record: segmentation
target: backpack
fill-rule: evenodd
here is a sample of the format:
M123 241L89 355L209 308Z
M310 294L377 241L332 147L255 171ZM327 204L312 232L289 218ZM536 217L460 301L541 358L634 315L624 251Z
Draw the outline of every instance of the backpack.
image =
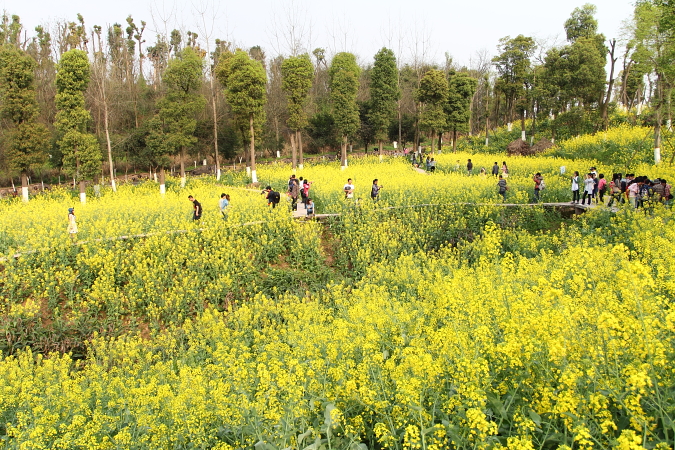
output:
M540 182L539 186L539 190L544 190L546 186L544 181L543 178Z
M273 191L272 190L269 194L269 199L271 203L279 203L280 201L280 196L279 192Z

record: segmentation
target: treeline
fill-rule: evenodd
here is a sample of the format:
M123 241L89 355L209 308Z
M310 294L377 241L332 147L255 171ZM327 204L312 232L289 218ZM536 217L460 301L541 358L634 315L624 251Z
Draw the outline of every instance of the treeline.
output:
M174 30L167 36L157 35L153 44L146 44L146 22L137 23L130 15L124 24L88 27L80 14L76 21L57 24L51 32L40 26L29 39L18 16L3 16L0 26L0 170L6 184L20 178L26 199L28 177L57 173L78 182L84 199L85 180L98 184L103 176L113 181L119 171L149 170L157 174L162 188L165 170L180 171L184 182L187 161L209 161L219 178L221 167L237 157L245 157L255 182L255 156L290 156L293 167L302 166L305 154L340 150L341 164L347 166L347 148L377 146L380 152L394 141L401 147L417 148L422 143L438 150L447 141L454 147L460 135L485 135L487 145L493 129L520 121L521 139L544 133L552 140L608 128L613 111L621 109L627 119L654 126L655 149L660 147L661 126L671 126L675 11L672 0L639 1L625 35L620 41L600 35L593 4L576 8L564 23L566 43L549 49L527 36L505 37L498 43L498 54L492 58L483 55L473 67L457 66L448 55L442 64L417 58L403 63L391 49L383 48L367 64L360 66L354 53L329 54L323 49L269 57L262 47L240 48L224 40L203 39L195 32Z

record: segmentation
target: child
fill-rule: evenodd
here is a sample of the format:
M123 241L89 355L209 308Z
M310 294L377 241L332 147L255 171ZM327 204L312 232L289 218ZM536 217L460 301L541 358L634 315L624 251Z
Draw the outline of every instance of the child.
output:
M314 211L314 203L312 199L310 198L307 199L306 209L307 217L313 218L315 216Z
M78 228L77 225L74 210L72 207L68 209L68 225L67 230L70 236L73 243L75 243L77 239Z

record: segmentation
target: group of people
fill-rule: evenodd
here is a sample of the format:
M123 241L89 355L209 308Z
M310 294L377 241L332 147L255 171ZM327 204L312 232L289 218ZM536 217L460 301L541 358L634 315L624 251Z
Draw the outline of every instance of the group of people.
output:
M348 177L347 183L344 185L343 190L345 197L345 199L353 199L354 197L355 186L352 179ZM383 186L379 184L379 179L374 179L372 183L371 191L370 195L372 200L376 203L379 199L380 191L383 187ZM358 198L357 202L361 200Z
M591 167L590 171L584 175L583 181L580 178L579 172L575 171L572 180L572 204L579 203L579 191L583 182L583 196L580 203L584 205L588 199L588 206L593 201L597 204L604 204L604 195L609 193L609 200L607 206L627 203L633 208L640 208L648 204L657 203L669 204L673 197L670 184L662 178L651 179L647 176L636 176L632 173L625 174L613 173L611 181L607 182L603 173L597 173L596 167Z
M219 208L223 219L226 220L230 203L230 198L229 194L222 193L220 197L219 204ZM201 203L195 198L191 195L189 195L188 198L193 205L193 221L198 221L202 218L203 209Z
M297 179L294 173L289 179L286 192L291 201L291 206L293 210L297 210L298 198L299 196L305 208L307 216L314 217L314 202L309 196L309 192L312 183L308 180L301 177ZM268 186L260 193L265 196L269 206L273 209L278 205L281 199L281 193L275 190L270 186Z

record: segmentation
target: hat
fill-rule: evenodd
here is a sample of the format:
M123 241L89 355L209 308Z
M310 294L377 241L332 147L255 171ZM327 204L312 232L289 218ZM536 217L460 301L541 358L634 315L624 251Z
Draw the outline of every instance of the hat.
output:
M69 209L68 207L68 212L71 213L72 213L74 212L74 208L70 207Z

